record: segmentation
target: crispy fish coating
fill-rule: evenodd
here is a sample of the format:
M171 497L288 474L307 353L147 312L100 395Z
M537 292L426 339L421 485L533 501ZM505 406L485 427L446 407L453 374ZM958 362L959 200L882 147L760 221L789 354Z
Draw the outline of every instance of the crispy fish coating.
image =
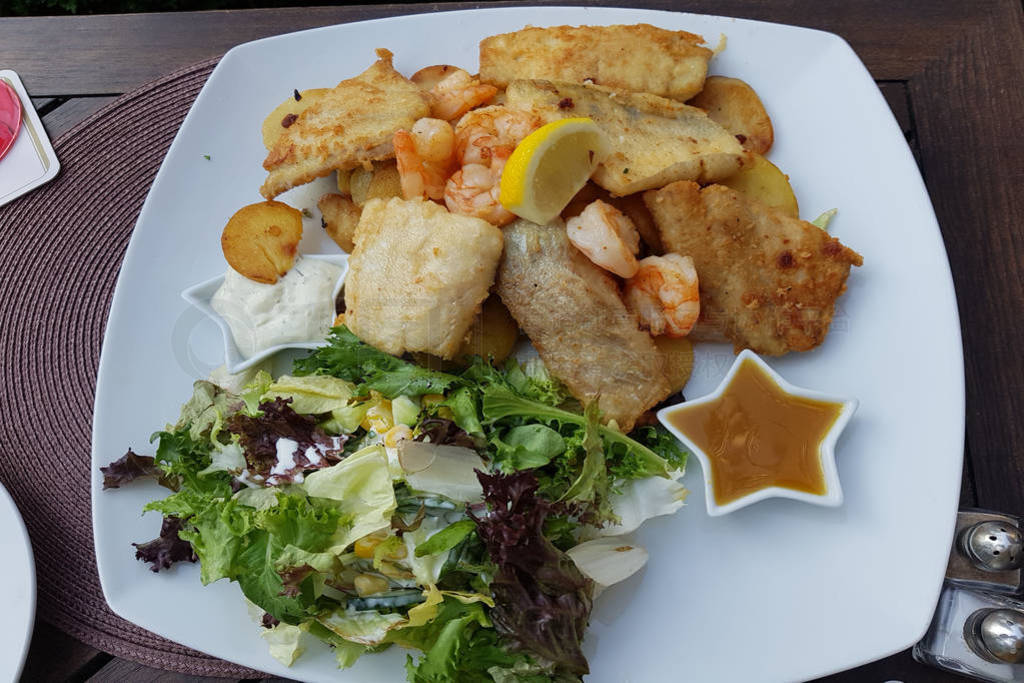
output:
M349 169L378 160L393 158L392 135L400 128L410 128L416 120L429 114L429 96L391 67L392 53L379 48L378 60L360 75L342 82L322 95L287 128L274 145L263 164L269 174L260 191L266 198L270 199L291 188L329 174L335 169Z
M507 88L507 106L534 112L548 122L564 118L589 117L607 133L612 151L591 177L594 182L616 195L625 195L663 186L676 180L695 180L706 183L724 179L739 170L747 156L738 140L699 109L654 95L616 93L605 88L537 80L515 80Z
M480 44L480 79L504 89L514 79L542 79L575 83L590 82L622 91L644 92L684 101L702 90L712 51L700 45L705 42L701 36L681 31L672 31L645 24L607 26L562 26L547 28L528 27L519 31L485 38Z
M678 182L642 195L660 231L666 250L692 257L700 280L701 325L719 328L738 350L747 347L761 354L776 355L812 349L822 343L832 322L837 298L844 292L851 265L861 266L862 257L813 224L793 218L726 187L716 184L702 189L694 182Z
M368 343L388 353L399 355L407 351L420 351L451 359L459 349L492 285L503 247L502 230L480 219L451 214L443 207L430 201L394 198L387 201L372 199L365 204L354 236L355 248L351 255L345 285L346 323L352 332Z
M630 431L638 417L670 393L663 357L648 334L639 328L636 318L625 308L613 279L571 246L561 225L540 226L520 219L504 229L505 253L499 272L496 290L510 312L533 343L549 370L565 383L574 396L584 402L597 399L606 421L614 419L623 431Z

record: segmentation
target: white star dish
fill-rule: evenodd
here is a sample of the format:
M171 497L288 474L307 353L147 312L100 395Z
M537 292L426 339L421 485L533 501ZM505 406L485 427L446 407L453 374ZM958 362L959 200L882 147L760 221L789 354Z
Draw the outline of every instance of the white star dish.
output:
M269 347L247 358L243 355L236 344L229 325L225 319L212 308L211 300L224 281L225 275L220 275L185 289L180 296L216 323L221 331L223 339L225 364L229 373L234 374L242 371L264 360L285 349L315 349L325 345L325 340L315 340L288 342ZM338 266L342 271L332 291L332 299L336 299L342 288L348 269L348 254L310 254L301 256L305 259L321 260Z
M736 358L730 370L714 392L701 398L666 407L658 411L657 416L660 422L695 455L700 462L704 476L705 499L708 515L713 516L724 515L757 502L771 498L786 498L828 507L835 507L841 505L843 498L835 457L835 446L840 434L849 422L858 405L858 400L835 397L818 391L795 386L785 380L755 353L745 349ZM819 445L818 453L825 483L825 493L821 495L778 486L767 486L740 497L725 504L719 504L715 499L713 483L713 472L708 455L697 443L669 421L667 416L685 407L694 407L714 402L721 398L744 362L750 359L784 392L792 396L841 405L840 412Z

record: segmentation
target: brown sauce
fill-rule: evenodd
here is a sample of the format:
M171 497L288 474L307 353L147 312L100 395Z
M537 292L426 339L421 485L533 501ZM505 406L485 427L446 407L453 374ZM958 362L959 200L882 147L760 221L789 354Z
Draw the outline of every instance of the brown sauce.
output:
M760 489L776 486L819 495L827 493L820 457L820 445L842 411L843 404L797 397L786 392L752 360L745 359L729 385L717 400L701 405L682 405L666 419L704 451L711 463L711 478L716 504L724 505Z

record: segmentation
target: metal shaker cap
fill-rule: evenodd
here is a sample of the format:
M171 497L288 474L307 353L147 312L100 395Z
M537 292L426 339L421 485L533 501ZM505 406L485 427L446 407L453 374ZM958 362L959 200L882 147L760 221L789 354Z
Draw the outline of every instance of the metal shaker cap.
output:
M965 530L961 539L962 549L975 566L985 571L1003 571L1016 569L1024 565L1024 544L1020 530L1016 526L1000 521L985 521L974 525Z
M983 609L975 612L964 623L964 636L967 643L974 652L984 659L997 663L1024 664L1024 612L1012 609Z

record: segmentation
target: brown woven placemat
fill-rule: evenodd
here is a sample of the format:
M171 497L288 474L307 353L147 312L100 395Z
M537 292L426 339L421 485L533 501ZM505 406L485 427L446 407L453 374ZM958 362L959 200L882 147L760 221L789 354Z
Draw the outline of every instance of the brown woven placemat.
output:
M16 501L28 528L37 565L38 617L93 647L148 666L195 675L253 678L262 674L167 641L116 616L106 605L98 580L91 523L90 492L90 446L95 382L102 337L121 260L143 202L162 160L183 119L218 59L209 60L176 72L119 98L59 138L54 146L63 169L56 180L0 209L0 479Z

